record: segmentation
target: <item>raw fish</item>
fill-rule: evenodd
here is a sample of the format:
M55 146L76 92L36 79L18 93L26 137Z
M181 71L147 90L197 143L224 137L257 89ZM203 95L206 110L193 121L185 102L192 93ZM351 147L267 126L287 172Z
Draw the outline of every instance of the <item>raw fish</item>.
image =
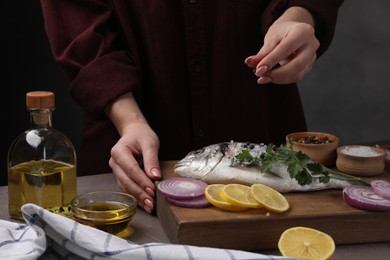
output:
M353 184L357 184L357 181L342 180L331 178L328 183L321 183L316 176L311 184L301 185L296 180L291 178L287 170L287 165L281 161L277 162L268 172L260 172L260 167L248 166L244 165L237 160L235 156L245 149L248 150L253 157L259 157L266 152L267 145L263 144L259 144L230 141L211 145L198 150L192 151L175 165L175 173L183 177L188 177L204 181L209 184L218 183L224 184L237 183L248 185L259 183L266 185L280 192L309 191L331 189L341 189Z

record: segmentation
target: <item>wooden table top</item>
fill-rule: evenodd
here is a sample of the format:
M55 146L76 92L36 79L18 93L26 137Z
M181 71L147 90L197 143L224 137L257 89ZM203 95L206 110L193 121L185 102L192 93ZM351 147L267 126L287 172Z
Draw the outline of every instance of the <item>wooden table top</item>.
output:
M150 215L139 208L133 220L134 234L128 239L135 243L141 244L153 242L159 242L168 243L170 242L162 227L158 218L154 215ZM363 259L378 260L387 259L388 255L390 255L390 240L389 242L379 243L345 245L337 246L332 260L346 260L351 259L358 260ZM88 176L78 177L78 194L99 190L118 190L118 188L113 174L107 173L108 174L103 174ZM0 186L0 219L14 221L9 218L8 207L8 191L7 186ZM280 255L279 251L273 250L260 251L260 253L274 255Z

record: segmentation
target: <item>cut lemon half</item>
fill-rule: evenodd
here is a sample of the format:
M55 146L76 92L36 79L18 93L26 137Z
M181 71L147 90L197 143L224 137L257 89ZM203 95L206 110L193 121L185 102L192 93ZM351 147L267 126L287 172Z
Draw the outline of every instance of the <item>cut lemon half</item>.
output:
M250 195L260 204L270 211L280 213L288 210L289 208L289 204L287 200L282 194L275 190L274 189L262 184L253 184L250 188Z
M242 207L255 208L260 208L263 206L257 202L250 194L250 187L245 185L239 184L227 184L222 190L220 196L226 201L231 204Z
M334 253L335 249L335 245L334 241L331 236L325 233L315 229L304 227L297 226L299 227L293 227L288 229L283 232L278 242L278 246L279 250L283 256L290 257L300 258L314 260L324 260L331 259Z
M213 205L217 207L225 210L234 211L241 211L249 209L248 207L242 207L233 205L221 198L220 194L222 190L225 185L223 184L211 184L206 187L205 192L205 196L208 201Z

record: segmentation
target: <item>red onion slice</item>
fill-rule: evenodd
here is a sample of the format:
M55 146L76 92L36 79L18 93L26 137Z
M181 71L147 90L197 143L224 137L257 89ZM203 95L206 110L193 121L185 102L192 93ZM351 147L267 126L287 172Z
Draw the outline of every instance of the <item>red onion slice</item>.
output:
M382 180L372 180L370 183L371 186L374 192L378 194L380 196L386 199L390 200L390 182L389 182Z
M351 185L344 188L343 191L343 198L348 204L357 208L372 211L390 211L390 201L376 194L370 186Z
M157 185L157 189L165 196L174 199L184 200L188 199L192 199L200 197L204 195L204 191L208 184L202 181L190 178L180 177L176 177L168 179L162 181Z
M208 207L210 204L208 200L206 199L204 195L202 196L197 198L191 199L174 199L170 197L166 197L167 200L170 204L181 207L194 208L201 208Z

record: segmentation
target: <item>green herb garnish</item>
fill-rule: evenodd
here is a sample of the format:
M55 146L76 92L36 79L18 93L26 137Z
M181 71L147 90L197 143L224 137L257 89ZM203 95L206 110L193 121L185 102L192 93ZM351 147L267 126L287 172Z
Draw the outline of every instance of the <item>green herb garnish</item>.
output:
M320 183L328 183L331 178L341 180L362 182L368 184L368 182L361 178L353 176L328 168L312 160L305 154L300 151L298 152L293 151L293 141L290 139L290 147L286 147L285 145L281 145L278 147L272 144L268 145L265 152L259 157L253 157L247 148L234 157L240 162L248 166L259 166L261 172L267 172L278 162L284 162L287 166L287 170L291 178L296 180L301 186L313 183L313 178L318 179Z

